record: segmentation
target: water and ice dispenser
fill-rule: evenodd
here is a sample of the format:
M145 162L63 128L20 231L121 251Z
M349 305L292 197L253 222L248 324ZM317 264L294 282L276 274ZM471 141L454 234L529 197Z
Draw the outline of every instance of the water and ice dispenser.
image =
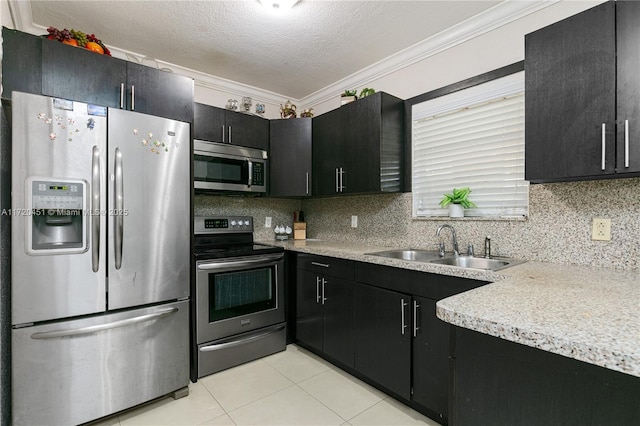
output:
M87 206L87 184L84 180L55 179L32 177L27 180L27 201L31 220L27 221L26 249L29 254L45 254L80 253L88 250L87 232L87 222L90 218Z

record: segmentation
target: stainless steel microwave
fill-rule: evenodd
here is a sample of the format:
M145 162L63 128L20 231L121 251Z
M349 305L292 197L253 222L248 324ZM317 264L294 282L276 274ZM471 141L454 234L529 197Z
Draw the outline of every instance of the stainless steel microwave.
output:
M199 191L223 191L261 193L266 193L267 169L267 152L262 150L234 145L194 140L194 190Z

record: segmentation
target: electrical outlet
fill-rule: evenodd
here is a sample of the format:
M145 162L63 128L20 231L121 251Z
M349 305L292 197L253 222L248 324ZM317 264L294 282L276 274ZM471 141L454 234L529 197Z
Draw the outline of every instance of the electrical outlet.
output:
M272 224L272 217L266 217L265 220L265 227L267 228L271 228Z
M351 218L351 227L353 228L357 228L358 226L358 216L356 215L352 215Z
M592 240L601 241L611 241L611 219L605 218L594 218L592 228Z

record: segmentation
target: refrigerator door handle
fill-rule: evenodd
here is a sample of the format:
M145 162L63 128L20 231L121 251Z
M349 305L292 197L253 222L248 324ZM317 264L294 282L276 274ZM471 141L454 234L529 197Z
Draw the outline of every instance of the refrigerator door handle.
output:
M115 269L120 270L122 263L123 241L124 204L123 172L122 159L122 154L119 148L116 148L115 153L115 211L113 212L115 225L114 235L115 253Z
M92 268L93 272L98 272L99 268L100 234L101 205L100 192L100 178L101 174L100 167L100 152L97 146L94 145L92 155L92 173L91 196L91 211L90 211L92 235L91 239L92 255Z
M147 314L132 318L112 322L105 324L101 324L73 329L49 331L50 332L39 332L35 333L30 336L33 339L48 339L59 338L89 334L121 327L128 326L140 323L159 319L174 314L180 310L177 308L170 308L155 313Z

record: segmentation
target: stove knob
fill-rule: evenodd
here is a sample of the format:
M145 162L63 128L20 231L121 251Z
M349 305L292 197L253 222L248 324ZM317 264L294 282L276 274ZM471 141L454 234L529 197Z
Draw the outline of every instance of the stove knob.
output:
M235 222L237 221L233 220L231 222L231 226L234 227L235 227L237 223Z
M245 226L249 226L250 225L250 221L249 220L245 220L244 223Z

